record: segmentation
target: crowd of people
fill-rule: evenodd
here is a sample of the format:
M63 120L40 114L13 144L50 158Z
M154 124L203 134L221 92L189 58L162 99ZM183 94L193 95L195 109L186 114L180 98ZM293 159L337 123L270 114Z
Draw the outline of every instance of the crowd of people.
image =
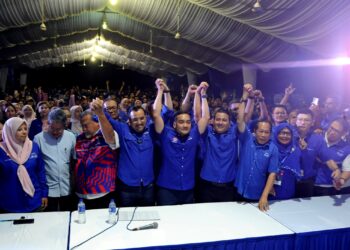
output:
M266 103L262 91L253 88L252 84L244 84L241 99L233 100L208 97L207 90L211 88L207 82L189 86L183 98L174 95L164 80L158 78L155 82L156 90L126 90L124 82L119 90L111 91L108 86L103 90L74 87L67 91L54 89L47 93L40 87L30 91L26 86L12 95L7 95L0 102L1 137L0 144L0 212L65 211L74 210L79 199L83 199L88 209L107 207L112 198L116 200L118 206L144 206L186 204L196 202L257 201L262 212L269 209L269 200L274 200L350 193L350 143L349 139L350 109L344 109L335 97L326 97L323 103L313 99L312 104L296 109L290 106L289 100L296 90L293 86L288 86L280 102L269 107Z

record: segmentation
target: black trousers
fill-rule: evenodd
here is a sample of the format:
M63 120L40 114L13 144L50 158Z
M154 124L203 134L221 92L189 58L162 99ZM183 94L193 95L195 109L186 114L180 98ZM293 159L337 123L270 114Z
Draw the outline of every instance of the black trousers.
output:
M198 189L197 193L196 202L226 202L233 201L237 199L237 194L236 189L234 186L233 182L225 183L219 183L211 182L201 179L200 178L198 185Z

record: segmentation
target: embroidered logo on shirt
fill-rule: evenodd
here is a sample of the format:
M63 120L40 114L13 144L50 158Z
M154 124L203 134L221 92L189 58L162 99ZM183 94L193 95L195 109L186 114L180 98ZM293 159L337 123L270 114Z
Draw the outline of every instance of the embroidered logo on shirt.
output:
M171 141L173 142L171 143L177 143L178 142L178 138L177 137L173 137Z
M265 152L264 155L265 157L269 157L271 155L267 152Z
M337 154L339 157L343 157L344 155L344 151L343 150L339 150L338 149Z

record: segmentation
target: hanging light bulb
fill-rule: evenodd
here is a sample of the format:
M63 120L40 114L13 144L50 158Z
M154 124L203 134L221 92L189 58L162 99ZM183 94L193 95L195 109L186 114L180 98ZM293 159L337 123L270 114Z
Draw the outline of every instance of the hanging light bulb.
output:
M181 34L178 32L177 31L174 38L176 39L180 39L181 38Z
M102 28L106 30L108 28L107 21L103 21Z
M91 62L95 62L96 60L95 56L91 56L91 60L90 58Z
M260 3L260 0L257 0L254 4L251 10L253 12L262 12L263 10L263 9Z
M40 26L40 28L42 31L46 31L47 29L47 28L44 22L42 22Z
M178 0L177 5L177 15L176 19L177 31L174 37L174 38L178 40L179 39L181 38L181 35L179 31L180 25L180 1Z
M119 0L110 0L110 4L112 5L116 5L118 1Z
M85 68L86 65L85 56L84 54L83 61L83 65Z
M104 67L103 60L102 58L101 61L100 67Z
M44 7L44 0L42 0L41 3L41 21L42 21L40 25L40 29L43 31L46 31L47 29L47 28L44 22L45 18Z

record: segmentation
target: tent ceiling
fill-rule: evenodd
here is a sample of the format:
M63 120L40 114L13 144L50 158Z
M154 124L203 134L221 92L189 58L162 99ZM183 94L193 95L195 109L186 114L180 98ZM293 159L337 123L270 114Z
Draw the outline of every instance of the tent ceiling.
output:
M126 67L153 75L170 72L179 75L184 75L187 71L197 74L203 74L210 68L229 73L236 71L242 63L258 64L306 59L316 59L343 55L349 52L350 32L346 28L350 23L350 0L344 0L259 0L263 10L253 13L252 8L256 0L118 0L117 5L111 5L108 0L15 0L2 0L0 4L0 64L19 63L34 67L40 67L64 62L69 63L77 61L87 60L93 55L99 60ZM43 19L48 30L42 31L39 27ZM102 24L106 20L108 29L102 29ZM175 39L174 36L178 31L182 39Z

